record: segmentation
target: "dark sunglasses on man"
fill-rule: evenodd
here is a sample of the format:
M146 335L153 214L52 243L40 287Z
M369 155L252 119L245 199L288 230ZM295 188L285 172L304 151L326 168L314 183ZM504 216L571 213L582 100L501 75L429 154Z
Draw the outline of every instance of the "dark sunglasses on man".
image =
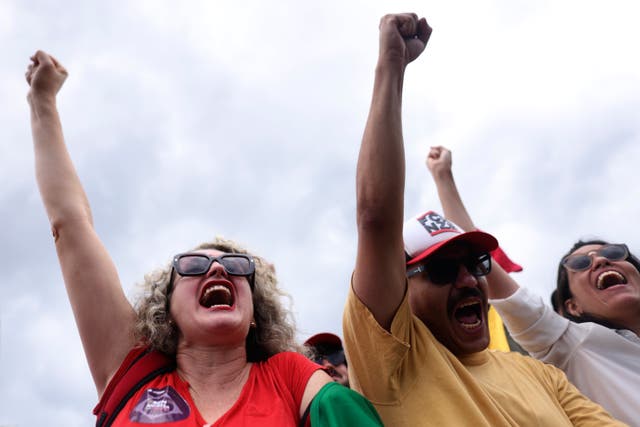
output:
M629 255L628 247L624 244L607 244L586 254L572 254L565 257L562 261L562 265L569 270L576 272L587 270L592 266L594 256L604 257L606 259L610 261L619 261L627 259Z
M180 276L195 276L202 275L208 272L213 262L217 262L223 267L227 274L237 276L242 276L247 277L252 291L254 287L255 264L253 259L249 256L242 254L226 254L216 257L212 257L202 253L183 253L175 256L173 260L173 268ZM173 277L173 270L171 275Z
M318 354L314 356L313 361L318 364L322 365L324 360L326 360L334 366L337 366L341 364L345 364L346 362L344 351L340 350L327 354Z
M411 277L420 273L424 273L431 282L438 285L444 285L454 283L457 278L461 264L467 269L470 274L476 277L481 277L490 273L491 269L491 256L487 252L479 255L471 255L462 259L431 259L418 266L412 268L407 271L407 277Z

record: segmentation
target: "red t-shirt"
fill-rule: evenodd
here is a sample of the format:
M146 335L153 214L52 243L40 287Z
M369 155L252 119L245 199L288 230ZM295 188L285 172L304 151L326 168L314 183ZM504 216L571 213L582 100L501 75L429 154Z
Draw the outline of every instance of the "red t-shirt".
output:
M160 375L145 385L129 400L113 423L113 427L158 425L163 427L244 426L296 426L299 421L299 413L302 397L309 379L313 373L321 367L298 353L285 352L274 355L265 362L253 363L250 373L238 399L228 411L211 425L206 422L196 408L189 392L189 384L178 376L176 371Z

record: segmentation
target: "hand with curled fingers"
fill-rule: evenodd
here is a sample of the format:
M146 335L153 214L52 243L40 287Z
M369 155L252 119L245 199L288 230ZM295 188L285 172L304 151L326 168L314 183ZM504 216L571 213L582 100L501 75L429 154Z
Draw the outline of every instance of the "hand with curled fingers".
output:
M428 24L425 18L419 18L415 13L404 13L402 14L389 14L382 17L379 25L380 33L380 49L379 56L381 60L401 61L402 65L405 66L417 58L424 50L431 35L432 29Z
M433 176L436 177L447 173L451 173L452 165L452 155L450 150L442 146L435 146L430 148L430 150L425 161L427 167Z
M68 73L66 69L52 56L42 51L38 50L31 58L31 62L28 67L25 76L27 81L30 86L30 90L27 97L30 103L36 100L54 100L57 93L59 91L67 77Z

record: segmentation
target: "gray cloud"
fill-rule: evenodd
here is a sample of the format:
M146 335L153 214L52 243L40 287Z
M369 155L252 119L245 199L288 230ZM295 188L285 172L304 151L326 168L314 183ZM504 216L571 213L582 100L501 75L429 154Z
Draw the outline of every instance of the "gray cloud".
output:
M97 230L118 266L124 288L133 300L144 273L165 263L172 255L219 234L238 240L275 263L283 286L291 294L301 339L322 329L340 333L342 309L355 256L355 165L368 105L377 50L377 23L387 6L384 2L332 2L316 5L190 1L178 5L158 1L56 4L46 1L0 2L0 40L6 48L0 70L0 90L5 101L0 107L0 220L2 224L0 331L0 425L37 425L84 426L94 424L90 411L97 400L61 278L47 220L35 185L24 72L30 55L39 47L54 53L71 72L59 100L67 143L92 205ZM407 158L406 216L439 205L423 161L430 144L443 144L453 149L456 178L471 213L479 226L496 234L510 255L526 267L516 279L546 297L552 286L558 257L582 234L594 234L639 248L640 238L629 225L640 213L630 159L638 159L639 61L631 53L638 38L633 1L609 6L602 17L601 6L588 2L539 3L535 6L498 1L483 9L472 2L456 6L442 4L427 12L417 0L404 6L426 14L435 29L427 54L407 70L404 117ZM598 36L586 31L597 15Z

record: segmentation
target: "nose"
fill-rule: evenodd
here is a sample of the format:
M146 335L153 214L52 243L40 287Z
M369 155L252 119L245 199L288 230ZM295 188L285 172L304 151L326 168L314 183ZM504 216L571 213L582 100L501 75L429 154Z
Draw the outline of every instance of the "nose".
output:
M227 277L227 273L224 267L218 261L214 261L208 271L207 276L208 277L216 276Z
M474 288L478 286L478 279L468 271L465 265L460 265L459 268L458 275L454 283L455 288L475 287Z
M595 270L605 265L609 265L611 264L609 260L605 257L595 252L591 252L588 254L592 259L592 267L591 265L592 270Z

